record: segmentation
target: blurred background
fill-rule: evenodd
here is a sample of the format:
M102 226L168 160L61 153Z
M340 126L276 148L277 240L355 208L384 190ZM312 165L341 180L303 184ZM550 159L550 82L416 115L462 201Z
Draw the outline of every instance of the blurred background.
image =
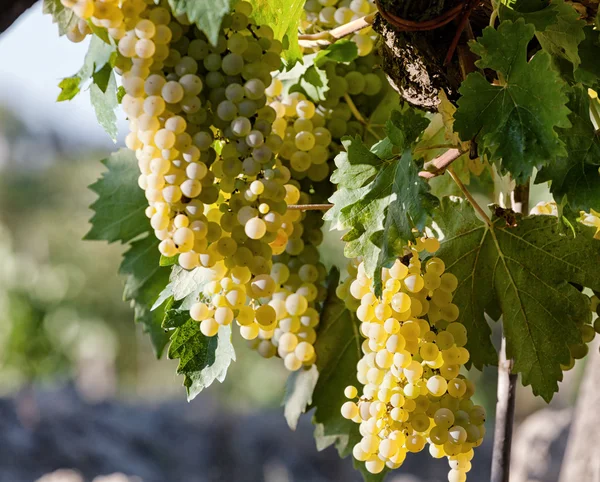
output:
M186 403L182 381L175 373L176 361L155 359L148 339L133 322L132 310L122 299L122 281L117 274L122 246L83 240L91 213L88 207L95 197L87 188L103 171L99 160L116 148L98 124L85 92L70 102L56 103L58 81L80 69L87 46L59 38L55 24L42 14L39 2L0 36L0 278L0 481L15 482L135 482L253 481L280 482L360 480L348 460L340 461L332 448L318 454L312 439L312 430L307 416L294 435L289 432L280 409L286 374L278 360L264 360L237 341L237 357L224 384L216 384L191 403ZM527 388L519 387L513 482L557 481L574 405L585 366L580 362L570 371L549 408ZM395 482L446 481L447 463L422 454L408 459L406 467L390 478ZM493 369L486 373L472 372L479 402L493 415L495 403L496 377ZM490 415L486 444L475 452L473 481L488 481L494 422ZM326 256L342 259L337 246L325 243ZM545 192L534 191L541 200Z

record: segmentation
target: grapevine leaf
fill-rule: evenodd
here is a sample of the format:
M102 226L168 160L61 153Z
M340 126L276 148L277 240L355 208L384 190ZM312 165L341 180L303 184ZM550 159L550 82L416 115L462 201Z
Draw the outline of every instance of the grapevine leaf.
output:
M562 378L561 364L568 364L570 355L568 345L582 342L578 325L591 321L589 298L575 288L575 284L599 290L600 282L597 273L597 265L600 260L600 243L593 239L593 230L578 224L571 230L563 229L555 216L541 216L517 217L516 224L510 228L502 218L495 219L490 227L481 222L470 205L444 199L435 219L445 236L437 256L445 261L447 270L457 276L459 283L453 302L462 309L457 321L464 324L469 334L468 348L474 365L478 367L496 362L495 351L490 339L491 331L483 312L492 314L501 311L508 356L514 360L514 371L522 374L523 385L532 385L533 393L549 401L558 389L558 383Z
M580 63L580 58L578 52L578 45L585 37L583 30L586 23L572 6L566 3L562 0L553 0L552 6L556 6L557 12L557 22L549 26L544 30L536 32L536 36L542 47L545 51L556 57L561 57L571 62L576 69Z
M102 161L107 170L98 181L91 185L90 189L98 195L98 199L89 207L95 212L90 221L92 227L83 239L94 240L104 240L110 242L119 241L125 243L148 231L150 227L145 212L147 205L144 193L139 187L137 181L139 174L135 155L130 149L121 149Z
M329 89L329 82L325 71L316 67L314 62L318 54L311 54L303 57L303 63L298 63L290 70L279 75L278 77L282 82L286 94L298 91L304 93L307 97L316 102L322 101L325 97L325 95Z
M170 308L172 301L166 303L167 304L161 326L165 330L172 330L180 327L187 323L190 319L189 311L177 308Z
M258 25L267 25L273 29L274 37L284 43L285 49L285 55L288 62L293 63L302 59L302 51L298 43L298 33L301 17L304 12L304 0L281 0L277 1L263 0L249 0L253 7L253 11L252 16Z
M313 422L315 426L315 439L318 450L323 450L331 445L335 445L341 457L345 457L351 453L353 447L361 438L357 424L344 418L340 411L342 405L346 400L343 390L349 385L353 385L362 390L356 379L356 366L361 357L361 337L358 330L358 320L345 306L344 302L338 298L335 292L339 278L339 273L335 268L330 271L328 283L328 294L322 310L315 345L317 359L316 364L319 375L312 397L311 408L314 408Z
M532 23L535 27L536 31L543 31L553 24L557 23L558 11L557 5L548 3L537 8L536 5L530 6L529 7L517 4L509 5L505 5L504 2L499 6L498 12L500 21L509 20L514 22L520 18L524 18L527 23Z
M161 255L160 260L160 266L171 266L177 263L178 257L178 255L176 255L171 257L167 257L163 255Z
M350 40L344 39L334 43L327 48L320 51L317 55L314 62L319 68L328 61L331 61L341 63L348 63L358 58L358 49L356 43Z
M156 354L160 357L168 339L161 327L163 313L159 311L152 312L149 308L168 282L170 269L159 267L160 254L158 250L158 241L154 236L144 212L147 202L143 193L137 184L138 170L134 153L127 149L122 149L103 161L107 169L99 180L90 187L99 197L90 207L95 211L90 221L92 226L85 239L113 242L130 243L129 248L124 255L119 273L126 275L124 294L124 300L133 302L135 321L143 324L145 329L150 335Z
M117 86L114 73L111 69L107 86L104 92L98 84L93 83L90 88L90 99L99 123L109 135L114 142L116 142L118 133L117 126L117 119L115 111L118 105L117 96Z
M146 237L132 242L130 248L124 255L119 271L122 274L126 275L124 294L124 301L132 301L135 321L142 324L149 335L157 357L160 358L168 341L168 337L162 327L163 315L161 311L151 311L150 307L161 291L168 282L170 269L162 267L158 264L160 254L158 250L159 241L154 237L153 233L149 233Z
M80 91L80 86L81 80L77 77L63 78L57 86L62 90L57 98L58 103L59 102L73 99Z
M198 27L206 36L212 45L216 45L223 18L231 11L229 0L215 0L207 1L185 0L167 0L175 16L186 15L190 22Z
M573 210L588 210L600 206L600 176L598 172L600 165L600 133L596 131L589 114L590 100L586 88L579 85L573 88L570 101L568 105L571 110L569 118L573 127L569 129L563 129L559 131L567 149L568 155L560 158L542 169L536 178L536 183L551 181L550 189L556 201L560 203L565 197Z
M316 102L325 100L325 94L329 89L329 82L326 74L324 70L319 69L314 65L310 65L300 78L298 84L310 99Z
M235 360L235 354L231 340L231 326L220 326L218 335L211 337L206 337L200 330L199 322L190 319L172 333L168 354L169 359L179 359L177 373L184 376L184 385L187 391L189 401L193 400L203 389L209 386L216 380L223 382L230 364Z
M595 30L591 27L587 27L582 30L584 30L585 38L579 46L579 54L581 61L579 68L575 70L574 75L576 81L582 83L588 87L600 90L600 62L597 61L600 57L600 31Z
M549 0L500 0L499 4L501 7L505 7L515 11L520 12L531 13L540 11L546 8L550 4Z
M63 6L61 0L43 0L43 13L51 15L54 23L58 24L59 34L61 36L72 30L79 20L72 10Z
M312 401L312 397L319 375L318 368L314 365L307 369L299 370L291 373L288 378L283 402L284 408L284 414L289 427L293 430L296 429L300 416L304 413Z
M92 36L84 61L84 65L74 76L62 79L59 85L61 92L56 101L70 100L91 82L99 87L102 93L106 92L108 86L110 82L110 75L112 71L112 66L111 62L114 57L115 46L104 42L96 36Z
M359 137L345 141L346 152L337 156L335 161L338 169L332 179L338 185L338 189L330 199L334 206L324 217L333 222L333 229L349 229L343 238L346 242L345 255L350 258L361 256L368 274L374 278L376 294L381 288L381 267L390 265L407 242L414 239L413 227L422 230L425 226L430 212L436 205L438 199L429 193L429 186L419 175L420 166L414 161L410 149L429 122L425 118L415 115L412 108L406 107L401 111L394 111L386 128L392 136L389 140L404 153L382 159L366 148Z
M172 297L176 301L187 299L189 297L195 298L202 290L206 284L214 279L214 271L203 267L199 267L189 271L184 269L179 266L174 266L172 270L169 282L157 298L151 310L153 310L161 306L168 298Z
M490 84L480 72L470 73L460 88L461 97L458 102L458 110L455 115L455 128L463 140L477 138L480 155L488 154L491 161L500 162L503 173L510 172L518 182L522 182L532 174L534 167L540 167L558 156L565 155L566 151L555 130L556 127L569 128L567 97L563 91L564 84L551 66L550 56L545 52L539 52L527 63L527 47L534 34L534 26L525 23L522 18L515 22L505 21L495 30L489 27L485 29L481 38L471 44L472 51L482 58L476 63L481 69L495 69L502 78L502 85Z
M123 86L119 86L117 90L117 95L116 93L118 103L121 104L123 98L126 94L126 92Z
M96 72L92 74L93 83L97 86L102 93L106 93L109 86L111 82L111 75L113 74L113 70L110 64L106 63L101 69Z
M527 22L533 24L536 30L536 36L543 49L554 57L561 57L572 63L575 68L579 65L580 61L578 46L585 37L583 30L585 23L573 7L562 0L553 0L551 4L540 10L526 12L516 9L512 9L502 6L499 11L500 19L515 21L519 18L523 18Z
M387 136L394 145L402 150L408 149L428 126L430 122L422 113L405 105L403 111L396 110L392 111L385 128Z

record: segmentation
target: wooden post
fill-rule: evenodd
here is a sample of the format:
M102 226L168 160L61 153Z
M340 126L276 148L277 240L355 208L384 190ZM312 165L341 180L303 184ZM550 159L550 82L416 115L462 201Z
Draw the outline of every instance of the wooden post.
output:
M503 334L499 357L498 372L497 400L491 477L490 482L509 482L510 472L510 462L514 416L515 411L517 375L512 373L513 361L507 358L506 349L506 339ZM511 206L514 212L528 214L529 208L529 181L522 185L517 185L511 195Z

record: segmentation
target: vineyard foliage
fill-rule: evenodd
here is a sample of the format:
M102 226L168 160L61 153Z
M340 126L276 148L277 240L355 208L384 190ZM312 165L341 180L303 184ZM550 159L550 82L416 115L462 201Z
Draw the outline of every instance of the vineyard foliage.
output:
M231 340L233 326L261 356L281 358L290 372L283 409L291 429L303 413L311 411L318 450L334 444L343 458L351 453L367 480L378 480L427 444L433 457L449 457L451 482L465 480L475 448L483 440L485 415L471 400L475 389L460 367L495 365L499 357L492 339L492 323L501 323L510 358L523 383L550 402L565 372L584 356L594 333L600 278L600 172L600 19L596 2L495 1L475 6L487 15L484 26L473 20L474 38L458 37L461 49L450 51L453 66L470 64L458 89L435 87L435 109L421 107L398 74L378 35L385 21L369 0L200 1L194 0L143 1L44 0L44 10L73 42L92 36L81 71L60 81L59 102L88 91L100 124L116 140L116 108L123 108L131 124L126 146L103 161L107 171L91 188L98 195L87 239L126 244L120 272L125 278L124 299L131 303L158 356L175 358L190 400L216 380L223 382L235 355ZM351 263L326 270L320 252L323 228L339 231L339 247ZM529 185L545 184L550 198L528 212ZM396 43L419 46L426 34L396 31ZM452 71L423 49L421 61ZM526 194L510 205L511 192ZM456 24L443 31L455 35Z

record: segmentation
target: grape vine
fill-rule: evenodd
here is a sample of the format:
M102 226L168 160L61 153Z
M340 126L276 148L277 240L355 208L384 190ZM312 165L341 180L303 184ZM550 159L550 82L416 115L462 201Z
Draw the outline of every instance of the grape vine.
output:
M105 161L106 173L92 188L98 195L87 238L128 244L120 270L127 276L125 292L160 356L168 345L168 356L177 359L190 400L216 380L223 382L236 353L230 340L233 326L263 358L278 358L290 373L284 413L292 429L303 412L312 409L318 449L334 444L342 457L350 454L367 481L381 480L388 471L400 468L408 454L428 449L432 457L449 460L449 482L465 482L476 450L486 434L486 411L478 404L468 370L498 363L489 320L501 321L506 356L523 383L549 402L567 370L588 354L588 346L600 329L598 320L600 284L595 261L600 260L600 105L597 92L600 87L600 17L593 3L542 2L534 8L526 1L423 3L351 0L216 1L164 0L44 0L44 8L71 42L91 41L82 70L60 82L60 101L69 100L87 87L100 124L116 139L116 108L119 104L130 123L124 148ZM546 196L528 213L522 213L532 183L546 185ZM342 250L351 263L328 270L332 249ZM336 248L323 240L326 226L342 237Z

